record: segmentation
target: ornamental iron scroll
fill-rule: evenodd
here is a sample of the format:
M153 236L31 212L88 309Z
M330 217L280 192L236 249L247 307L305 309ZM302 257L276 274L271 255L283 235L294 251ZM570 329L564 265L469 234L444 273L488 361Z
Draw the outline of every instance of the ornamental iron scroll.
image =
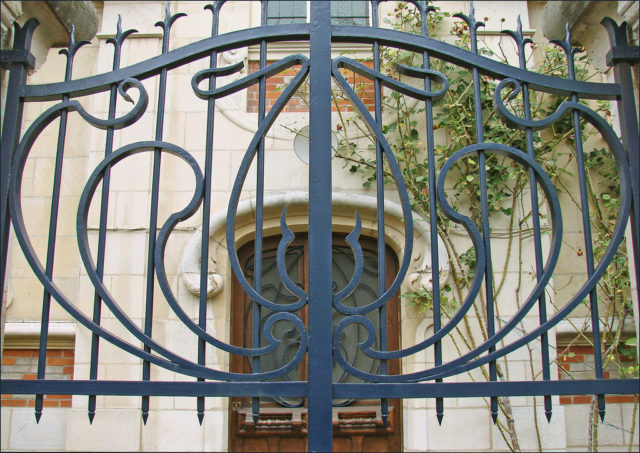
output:
M543 396L548 420L552 415L551 394L597 394L601 418L605 413L605 393L637 394L636 379L604 379L596 287L621 245L630 219L634 251L640 248L638 130L630 65L637 62L636 49L627 45L625 27L603 20L612 40L611 62L618 83L589 83L575 80L574 48L568 30L566 40L554 42L566 52L569 77L565 80L528 71L521 21L509 34L517 44L518 68L489 59L479 52L475 12L455 15L467 24L470 35L470 51L427 36L432 7L415 1L422 24L421 35L378 27L379 1L372 0L372 26L332 24L329 2L311 1L311 22L267 26L267 1L261 1L261 27L218 34L223 0L206 6L213 18L210 37L170 51L170 30L184 14L172 14L168 2L163 20L155 24L162 29L162 54L121 69L123 41L137 31L123 30L119 19L115 37L106 41L114 46L112 72L72 80L73 59L85 42L76 43L71 31L64 82L36 85L27 84L27 70L34 65L29 50L36 20L15 27L14 49L3 52L2 66L10 69L2 135L0 211L2 234L2 285L5 281L10 225L27 262L44 287L37 380L2 380L2 394L36 394L35 413L40 420L44 394L89 394L88 410L90 421L96 416L96 395L140 395L143 421L149 417L150 396L191 396L197 398L197 416L202 423L206 397L251 396L254 423L260 418L260 398L269 397L276 401L307 401L309 450L332 450L332 400L377 399L384 424L389 411L387 398L435 398L438 420L444 416L443 398L489 397L492 417L497 420L499 396ZM616 167L620 196L616 225L601 259L596 263L590 239L586 240L587 280L553 313L547 313L547 288L562 252L563 222L562 207L552 179L536 159L533 133L548 128L565 116L572 117L584 238L591 237L581 121L591 124L605 142ZM308 194L309 286L290 278L287 257L296 234L288 224L287 206L280 206L279 243L270 273L276 272L283 288L274 299L262 290L265 209L270 209L264 171L269 158L265 138L304 83L309 83L310 147ZM216 102L253 87L258 86L257 127L236 170L225 217L224 240L216 251L226 250L231 271L252 302L250 345L237 345L221 340L206 322L213 309L208 299L223 287L223 271L210 262L212 205ZM492 240L485 162L492 155L503 156L528 171L532 213L535 279L530 292L510 318L499 323L492 274ZM135 320L105 282L111 172L130 158L147 154L152 161L143 322ZM352 253L354 269L338 291L332 285L332 248L331 80L346 96L375 140L375 205L356 210L341 253ZM89 127L105 130L104 156L86 179L77 206L75 237L82 266L95 291L91 313L85 313L64 291L53 274L56 243L65 151L73 138L67 135L68 120L77 116ZM429 228L415 229L412 202L399 164L383 130L382 91L398 93L423 104L428 169L429 215ZM458 150L438 169L434 142L434 110L451 88L448 76L431 68L432 60L441 60L468 70L474 93L473 125L476 143ZM595 379L565 382L551 378L549 332L586 299L590 301L595 359ZM187 148L163 139L168 80L172 71L203 60L209 66L190 77L190 88L207 112L203 165ZM44 261L30 236L22 191L28 159L40 135L58 125L47 244ZM51 298L91 333L89 380L47 380L45 364ZM474 276L454 315L442 319L443 259L436 219L439 215L460 226L473 246ZM385 306L404 286L431 290L433 333L416 344L389 351ZM184 294L176 291L166 259L167 244L181 222L202 214L197 245L199 260L188 261L189 292L198 298L197 315L186 309ZM482 222L478 225L451 204L444 185L457 162L472 157L478 160ZM170 155L188 167L193 191L185 207L160 220L161 169ZM480 88L483 76L497 80L492 106L506 126L526 133L526 149L485 141ZM256 186L251 208L255 218L255 254L250 277L239 262L236 236L246 182L252 165L256 168ZM445 361L442 344L481 300L486 311L487 337L468 351ZM109 381L98 377L99 347L104 340L141 360L142 378L136 381ZM498 379L496 361L530 343L540 350L541 380L510 382ZM402 220L399 271L388 280L384 266L389 217L385 201L385 170L393 181ZM190 333L198 351L190 357L153 336L154 304L163 303ZM374 258L366 258L360 242L366 223L377 238L377 288L369 288L367 303L346 303ZM401 81L388 76L380 68L381 45L421 54L423 67L397 66ZM150 98L156 102L153 138L115 146L115 131L128 129L148 113ZM616 101L621 120L622 140L599 114L582 102L583 98ZM566 97L552 115L538 120L532 115L530 97L533 90ZM389 372L386 364L426 352L433 354L434 366L395 375ZM251 362L251 373L235 372L207 361L207 350L245 357ZM372 67L343 55L332 59L331 43L371 45ZM244 54L249 45L259 47L259 69L248 73L242 60L218 68L219 56L228 51ZM268 62L269 44L287 41L308 42L309 51ZM265 80L286 70L295 73L267 110ZM108 92L108 118L96 117L77 98ZM349 72L372 82L375 105L369 109L346 77ZM23 108L28 102L55 101L21 133ZM450 383L442 379L478 369L488 365L488 382ZM129 334L125 338L102 324L104 306ZM171 382L151 380L152 365L179 375ZM544 206L550 222L549 246L544 246L539 207ZM100 208L95 242L90 236L89 216L92 206ZM429 259L414 250L414 234L429 241ZM523 97L523 117L515 114L503 99ZM526 316L538 309L537 325L521 334L520 328ZM346 329L358 327L357 343L345 347ZM143 81L157 78L157 95L150 96ZM348 350L366 358L367 370L349 358ZM118 117L118 98L133 105ZM272 360L281 345L288 351L284 360ZM410 274L411 263L421 258L420 270ZM333 368L340 367L343 378L335 382ZM308 369L306 382L293 370ZM308 311L308 324L302 321L301 312ZM640 264L634 255L637 282Z

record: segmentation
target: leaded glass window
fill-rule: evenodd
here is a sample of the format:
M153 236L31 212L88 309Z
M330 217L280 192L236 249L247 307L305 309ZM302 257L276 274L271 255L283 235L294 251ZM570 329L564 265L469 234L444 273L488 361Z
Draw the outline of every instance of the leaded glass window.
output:
M287 0L273 0L268 3L267 18L267 25L287 24L298 23L306 23L308 15L308 2ZM352 0L350 1L340 1L332 2L331 6L332 22L335 24L348 25L369 25L369 8L368 1L364 0Z

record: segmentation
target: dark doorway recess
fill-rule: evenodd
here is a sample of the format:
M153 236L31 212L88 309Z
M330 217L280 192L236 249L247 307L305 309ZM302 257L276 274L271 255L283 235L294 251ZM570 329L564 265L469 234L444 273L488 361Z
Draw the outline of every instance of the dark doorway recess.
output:
M232 398L230 402L229 433L229 451L305 451L307 444L307 401L303 398L260 398L258 423L254 422L251 398ZM380 400L333 400L333 420L334 451L401 451L402 407L400 399L389 400L389 417L386 424L382 420ZM276 263L276 254L280 236L264 239L262 269L262 296L281 304L295 303L298 299L281 284ZM354 291L343 303L349 306L363 306L376 299L378 286L377 257L377 245L374 239L363 237L360 241L364 256L363 277ZM232 344L250 348L253 332L253 311L257 306L241 289L239 284L234 278L233 305L231 309ZM274 334L282 343L275 352L261 359L260 370L265 371L276 369L289 360L298 348L298 332L284 321L274 326ZM354 269L354 258L351 250L344 240L344 235L335 234L333 238L332 259L333 292L338 292L349 282ZM300 236L288 247L285 261L288 274L297 285L306 288L308 284L308 239L305 234ZM366 338L368 332L362 326L355 324L345 331L341 345L350 362L361 369L374 372L380 367L379 361L371 359L358 349L358 343ZM395 296L387 305L386 316L389 350L397 349L400 343L399 312L398 300ZM250 242L239 250L240 262L249 281L254 282L254 243ZM397 272L397 257L387 245L386 255L386 285L390 285ZM306 359L297 369L278 379L280 381L303 381L308 379ZM251 373L250 358L232 355L231 370L235 372ZM333 382L362 382L345 372L334 361ZM260 330L272 313L267 308L260 308ZM389 374L400 373L399 360L387 363ZM379 331L380 322L378 309L367 315ZM308 311L305 305L297 314L308 325ZM333 326L345 316L333 310Z

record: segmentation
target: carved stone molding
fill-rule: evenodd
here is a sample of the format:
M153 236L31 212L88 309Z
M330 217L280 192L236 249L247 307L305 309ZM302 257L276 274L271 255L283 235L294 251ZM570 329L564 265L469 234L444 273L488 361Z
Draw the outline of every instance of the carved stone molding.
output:
M628 29L630 33L629 40L631 45L637 45L638 35L638 1L568 1L549 1L544 8L542 22L543 35L549 40L564 39L566 34L566 23L570 27L572 43L584 46L590 63L600 72L604 73L608 71L605 56L610 48L605 29L599 24L604 17L610 17L618 23L627 21L629 25Z
M375 234L376 204L376 197L359 194L333 192L334 231L350 232L355 210L361 215L363 227L362 234ZM429 223L414 211L414 236L413 265L408 274L406 281L412 290L429 290L433 288L431 272L431 252ZM180 267L180 274L187 289L194 295L200 295L200 253L202 241L202 233L199 229L191 237L184 249ZM213 297L221 291L225 279L216 267L216 248L227 250L222 241L227 217L227 209L216 212L210 223L210 237L218 246L211 248L207 293L207 297ZM308 193L301 191L264 195L264 217L265 227L273 220L274 233L278 224L282 208L287 205L289 214L308 205ZM404 246L402 209L400 204L385 199L386 233L386 241L400 257ZM439 281L442 286L449 276L449 262L444 243L438 237ZM243 200L238 205L236 220L241 224L253 221L255 210L255 200ZM306 231L307 226L304 214L287 220L292 231ZM239 234L237 239L243 242L243 235Z
M4 49L9 48L11 44L10 40L13 28L13 23L23 14L21 1L4 1L0 3L1 12L0 17L0 33L2 48Z
M92 1L1 1L1 43L3 49L10 48L12 44L13 34L13 23L22 24L32 17L37 19L40 24L36 29L32 43L31 53L36 57L36 69L43 64L50 48L54 46L64 46L68 44L71 26L74 26L76 41L91 40L97 32L99 20L97 11Z

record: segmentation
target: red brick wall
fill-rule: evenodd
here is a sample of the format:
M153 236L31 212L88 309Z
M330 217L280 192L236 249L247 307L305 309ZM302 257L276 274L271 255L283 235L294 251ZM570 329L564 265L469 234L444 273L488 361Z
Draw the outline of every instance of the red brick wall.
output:
M38 362L38 349L4 349L2 360L2 379L36 379ZM46 354L46 372L45 377L49 379L73 379L74 349L49 349ZM36 398L32 395L12 395L2 394L0 405L6 407L34 407ZM71 407L71 395L44 395L43 407Z
M267 112L271 108L284 89L291 81L299 71L301 66L297 65L266 79L266 91L265 95ZM372 111L374 108L374 84L372 80L366 78L348 71L343 71L344 78L349 82L365 105L368 110ZM248 88L247 97L247 112L258 112L258 106L259 84L254 84ZM301 97L294 95L285 106L283 112L308 112L308 107ZM346 100L342 99L338 99L338 104L342 112L353 112L354 108L352 104ZM254 60L249 62L249 72L252 73L259 69L259 62ZM367 66L372 67L372 62L364 62ZM336 111L335 105L332 105L332 109ZM273 63L273 61L269 61L267 64Z
M564 348L560 348L560 353L557 360L559 369L558 371L560 380L571 380L571 377L566 374L563 370L568 372L577 379L595 379L595 362L594 358L593 347L589 346L571 346ZM568 395L566 396L560 396L560 404L590 404L592 400L592 395ZM632 403L636 400L634 395L607 395L605 399L607 403ZM618 378L617 368L615 364L610 364L603 370L605 379L613 378ZM618 359L625 365L630 365L634 360L619 354Z

